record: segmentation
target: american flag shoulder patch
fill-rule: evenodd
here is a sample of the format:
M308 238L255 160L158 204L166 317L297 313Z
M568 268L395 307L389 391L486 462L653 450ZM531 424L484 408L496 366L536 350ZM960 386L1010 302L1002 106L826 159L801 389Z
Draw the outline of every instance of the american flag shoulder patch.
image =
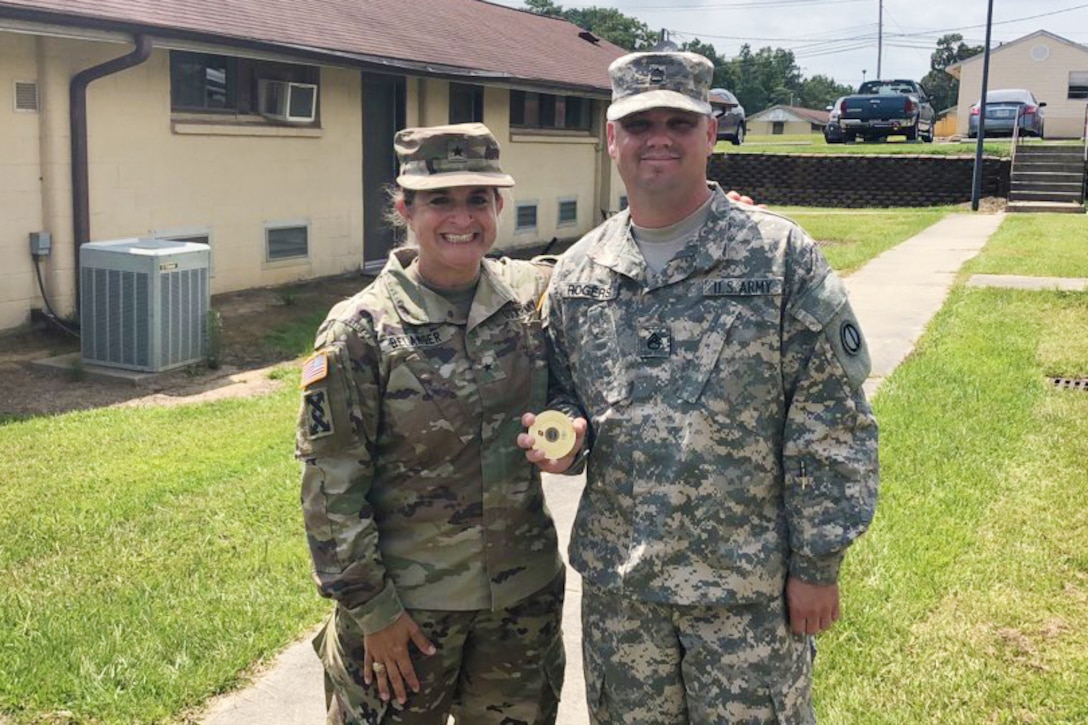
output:
M303 364L301 374L300 387L305 388L312 384L320 381L327 377L328 373L328 359L326 351L319 351L310 356Z

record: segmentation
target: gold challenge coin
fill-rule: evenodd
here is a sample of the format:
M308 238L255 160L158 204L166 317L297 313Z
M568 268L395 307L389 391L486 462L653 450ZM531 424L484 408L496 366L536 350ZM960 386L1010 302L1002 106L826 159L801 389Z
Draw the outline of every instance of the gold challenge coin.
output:
M575 444L576 437L571 419L564 413L554 410L546 410L537 415L534 422L529 431L535 440L534 448L543 452L549 458L554 460L563 458L571 452Z

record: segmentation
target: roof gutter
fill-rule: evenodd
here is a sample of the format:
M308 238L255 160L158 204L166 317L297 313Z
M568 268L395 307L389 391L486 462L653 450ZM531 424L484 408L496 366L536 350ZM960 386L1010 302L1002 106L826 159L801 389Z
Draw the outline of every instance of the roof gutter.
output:
M136 48L128 54L84 70L75 75L70 82L70 118L72 197L73 223L75 254L75 305L78 313L80 306L80 289L79 256L82 245L90 241L90 219L89 196L87 90L91 82L143 63L150 57L153 45L149 36L139 33L135 38Z

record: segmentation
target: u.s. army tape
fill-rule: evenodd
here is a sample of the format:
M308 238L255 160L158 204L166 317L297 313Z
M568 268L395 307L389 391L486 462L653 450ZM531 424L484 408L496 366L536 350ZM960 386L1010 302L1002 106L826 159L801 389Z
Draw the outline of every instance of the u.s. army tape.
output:
M546 410L537 415L534 422L529 431L535 440L534 448L543 452L549 458L554 460L563 458L571 452L575 444L576 437L571 419L564 413L554 410Z

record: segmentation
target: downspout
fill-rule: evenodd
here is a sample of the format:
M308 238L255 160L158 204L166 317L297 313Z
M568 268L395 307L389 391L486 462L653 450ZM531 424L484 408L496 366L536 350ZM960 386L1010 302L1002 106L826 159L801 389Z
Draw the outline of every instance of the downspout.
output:
M152 42L150 37L141 33L135 36L136 48L128 54L84 70L75 75L70 82L70 122L73 223L75 254L75 307L78 313L80 306L80 287L79 256L82 245L90 240L90 228L88 150L87 87L93 81L143 63L149 58L152 51Z

